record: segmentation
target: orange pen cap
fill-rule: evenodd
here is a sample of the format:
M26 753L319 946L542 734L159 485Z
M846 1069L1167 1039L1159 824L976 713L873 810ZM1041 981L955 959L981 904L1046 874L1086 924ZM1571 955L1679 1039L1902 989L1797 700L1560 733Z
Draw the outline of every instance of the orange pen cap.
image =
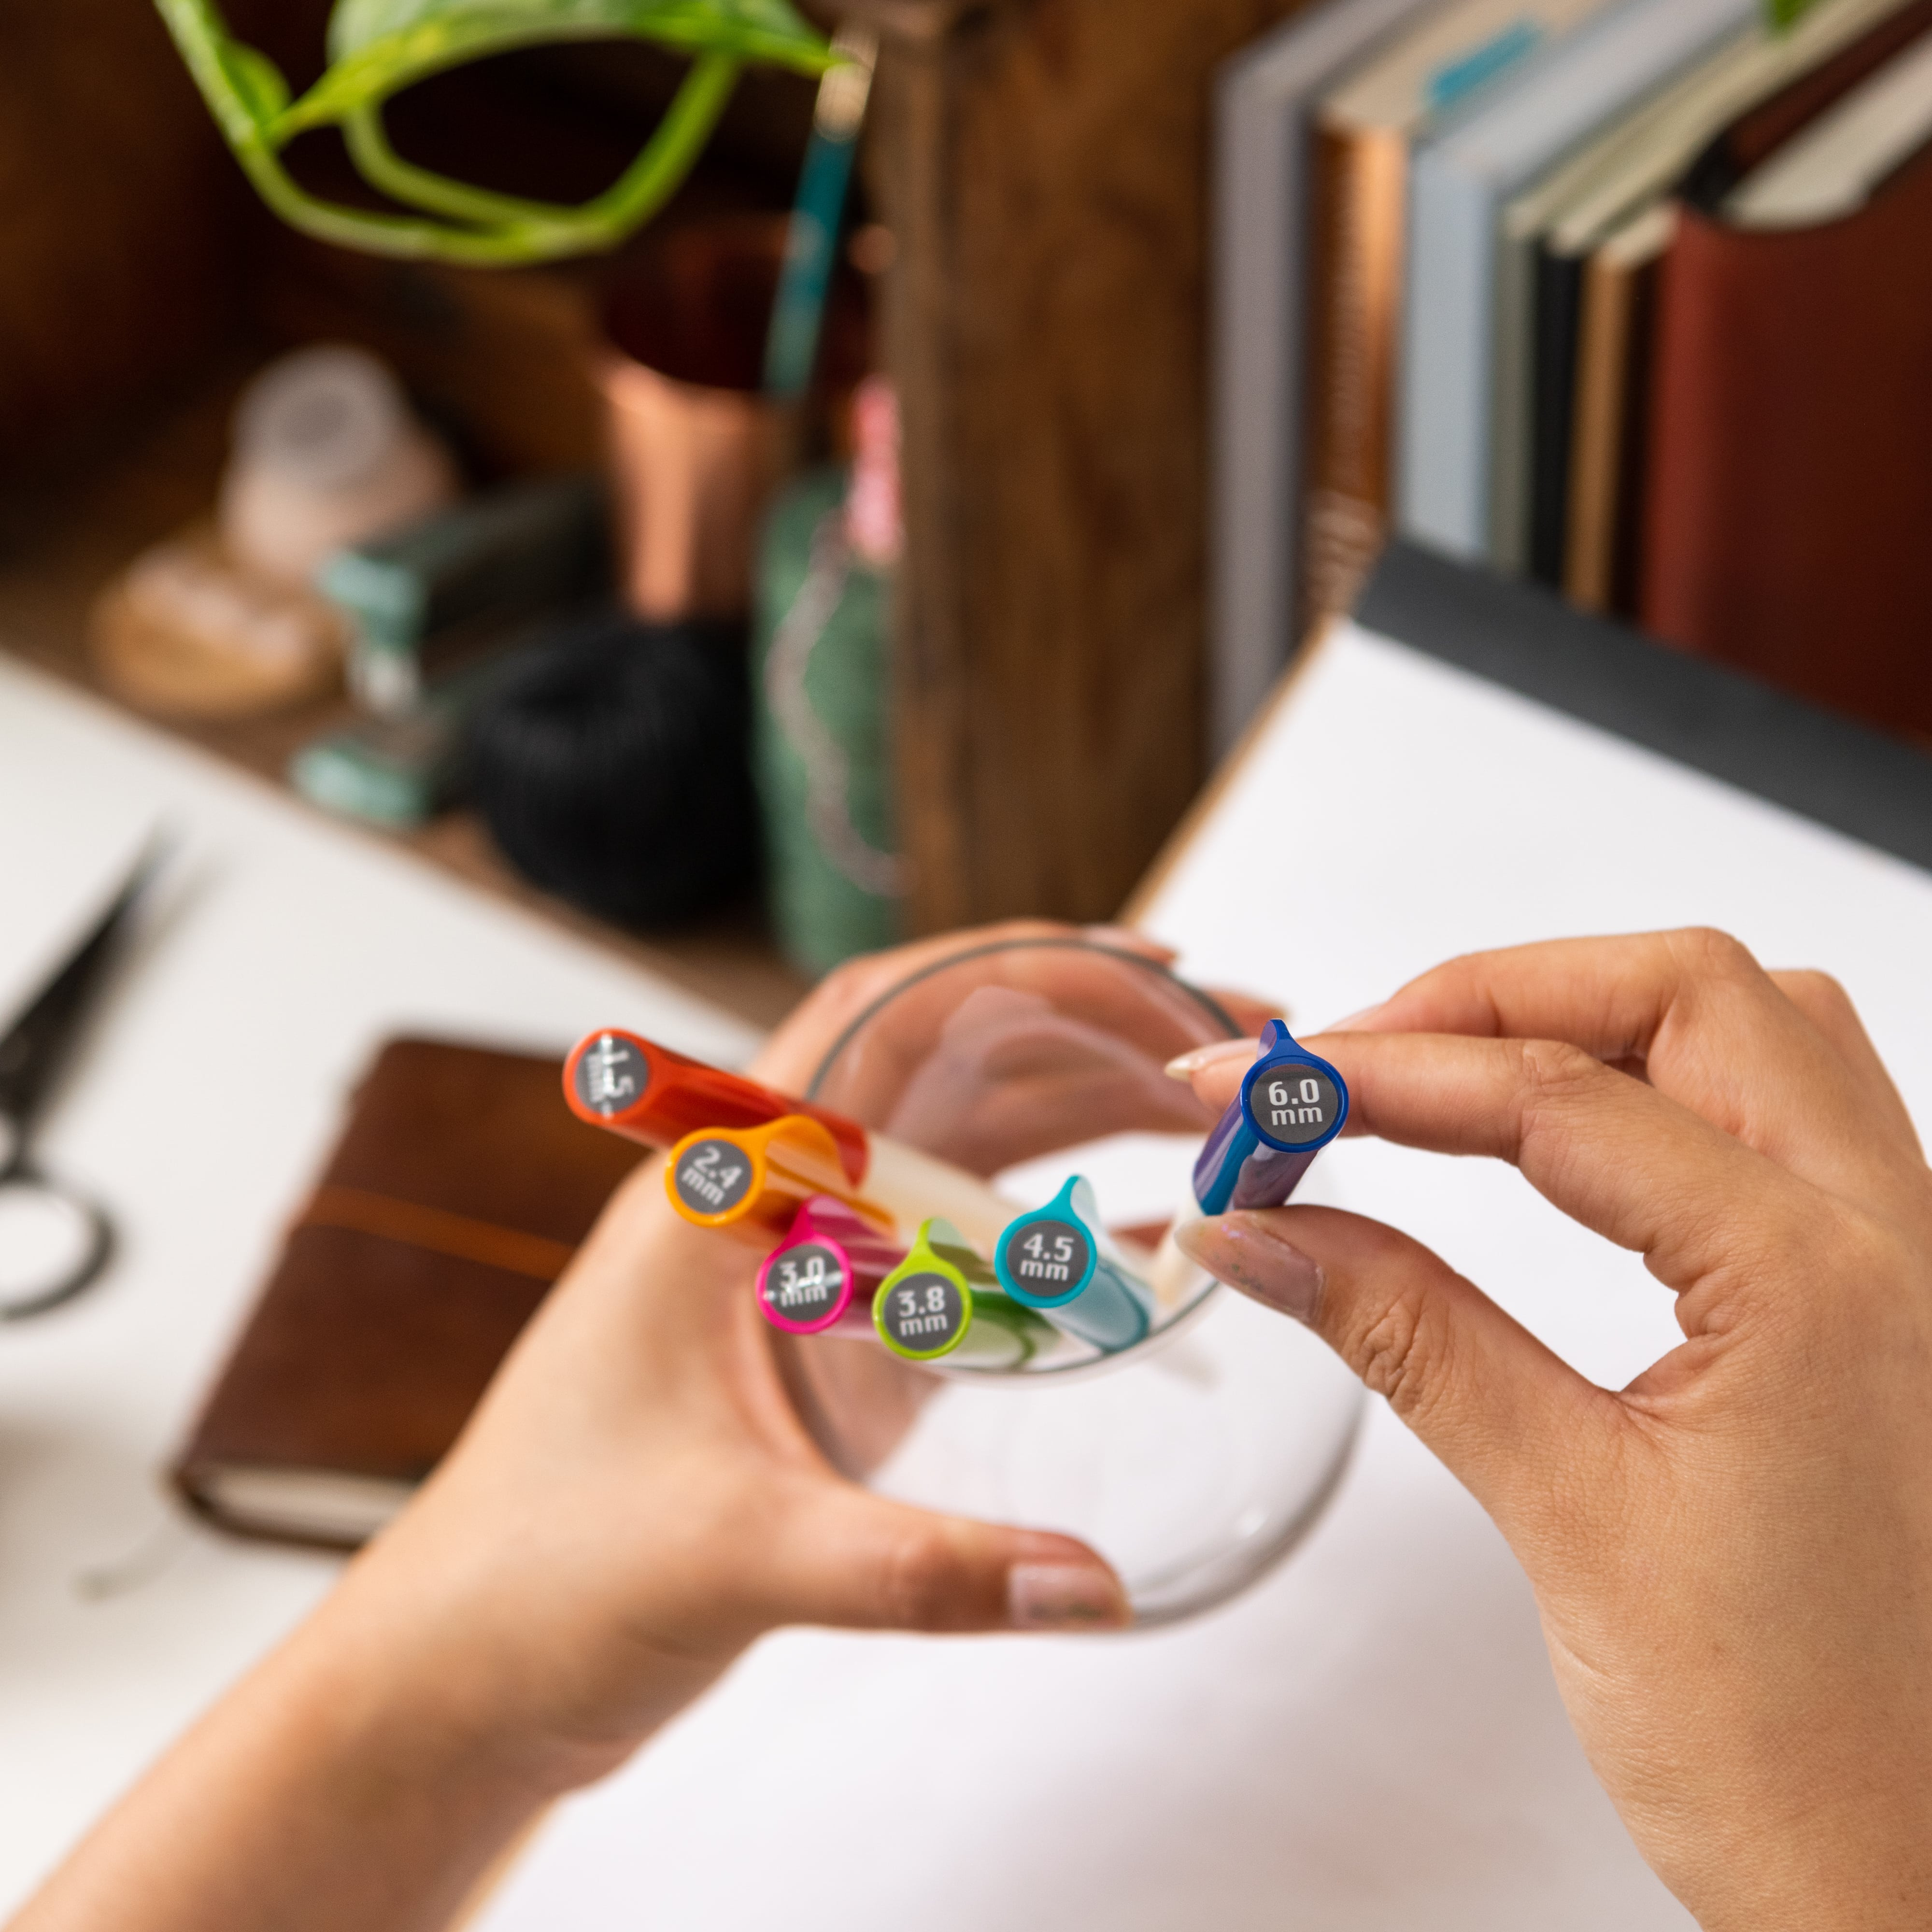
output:
M794 1114L756 1126L740 1129L704 1128L682 1138L672 1149L664 1173L667 1194L680 1216L698 1226L742 1232L758 1245L788 1233L802 1202L815 1194L833 1196L887 1233L893 1226L889 1213L856 1196L846 1174L838 1144L821 1121Z

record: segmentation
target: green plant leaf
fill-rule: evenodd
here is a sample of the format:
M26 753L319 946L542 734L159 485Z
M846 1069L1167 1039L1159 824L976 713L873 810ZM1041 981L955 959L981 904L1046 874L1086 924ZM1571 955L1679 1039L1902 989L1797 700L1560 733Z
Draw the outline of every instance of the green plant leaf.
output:
M336 122L443 69L521 46L568 39L641 38L693 56L716 52L818 74L832 63L830 48L785 0L339 0L329 30L330 70L283 116L277 133L282 140L304 128Z
M220 51L222 65L237 97L244 104L259 128L266 130L288 106L291 97L289 86L280 71L266 56L244 44L230 40Z
M268 127L284 109L290 92L280 74L266 57L232 38L212 0L156 0L159 11L225 138L236 148L266 141Z

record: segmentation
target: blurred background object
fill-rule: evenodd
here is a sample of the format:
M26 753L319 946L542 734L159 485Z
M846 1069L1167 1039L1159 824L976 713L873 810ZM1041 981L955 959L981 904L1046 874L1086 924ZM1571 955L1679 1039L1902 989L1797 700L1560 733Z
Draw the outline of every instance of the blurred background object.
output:
M799 479L782 495L766 526L760 562L754 656L756 774L763 806L769 902L776 932L789 961L814 976L850 956L890 945L902 935L906 866L898 852L893 796L889 682L892 583L903 549L898 403L889 383L878 376L862 385L853 402L854 455L850 468L819 470Z
M1892 732L1932 740L1932 14L1924 0L1332 0L1294 19L1228 64L1218 84L1215 742L1227 746L1297 646L1346 607L1390 531L1556 592Z
M452 464L440 442L413 418L392 371L364 350L328 344L281 358L249 384L236 412L233 452L220 487L217 522L226 550L239 569L274 583L305 586L334 551L418 520L452 500L458 488Z
M794 448L808 467L849 454L841 396L872 367L892 377L905 416L906 561L896 580L888 654L898 839L910 860L904 916L914 930L1010 911L1108 915L1184 811L1202 778L1205 132L1213 67L1290 10L1286 0L1068 0L1054 9L914 0L846 16L880 34L877 76L861 138L820 144L824 166L854 164L847 228L867 238L860 266L844 248ZM638 248L496 271L346 248L286 227L254 194L145 0L80 0L18 26L0 88L0 158L47 184L0 216L0 625L12 648L74 670L75 610L143 548L178 530L213 503L223 424L239 382L282 349L352 342L382 357L475 488L598 466L605 447L600 316ZM410 165L486 192L569 208L597 198L632 166L691 72L688 58L622 37L500 52L422 79L382 103L384 140ZM744 68L703 149L642 238L813 203L803 177L819 90L810 74L755 64ZM231 0L227 25L304 94L324 73L326 0ZM276 775L303 745L356 724L338 699L238 723L192 725L200 741ZM278 150L278 166L315 200L377 212L338 129L316 126ZM518 890L458 809L413 834L433 850ZM732 911L747 962L781 976L752 912Z
M449 501L459 486L448 452L412 415L393 374L374 357L353 346L329 344L298 352L276 361L244 389L235 412L232 451L221 479L212 531L200 521L141 554L104 593L94 614L94 654L104 680L132 704L164 716L226 718L283 710L332 690L343 671L345 626L314 593L317 572L341 548L416 521Z
M747 710L741 627L694 618L658 626L613 612L557 631L508 665L476 717L471 740L472 777L478 808L502 850L534 882L613 925L658 931L714 908L750 886L757 871L757 826L746 767Z
M788 231L783 220L754 219L690 226L653 241L613 285L603 317L608 346L600 361L624 555L622 588L628 604L639 616L661 622L692 616L742 619L749 606L754 532L769 499L794 461L800 432L794 406L761 391L761 376Z

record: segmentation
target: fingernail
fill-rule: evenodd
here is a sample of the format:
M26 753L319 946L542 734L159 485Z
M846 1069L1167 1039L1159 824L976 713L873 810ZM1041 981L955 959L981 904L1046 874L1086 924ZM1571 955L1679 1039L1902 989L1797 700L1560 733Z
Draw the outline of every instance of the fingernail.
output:
M1008 1618L1012 1630L1037 1631L1121 1628L1131 1621L1131 1612L1118 1580L1106 1570L1090 1566L1017 1563L1010 1570L1008 1579Z
M1258 1051L1258 1041L1243 1039L1216 1042L1193 1049L1167 1062L1164 1070L1168 1078L1183 1082L1189 1081L1196 1072L1210 1066L1234 1060L1252 1060Z
M1174 1229L1174 1239L1186 1255L1218 1279L1262 1303L1306 1324L1314 1321L1324 1286L1324 1274L1317 1262L1274 1234L1256 1215L1238 1211L1218 1217L1184 1222Z
M1380 1016L1392 1002L1386 1000L1330 1023L1320 1030L1323 1034L1364 1029Z
M1142 932L1113 923L1090 924L1081 928L1082 937L1095 944L1127 950L1145 955L1156 956L1171 960L1178 956L1175 950Z

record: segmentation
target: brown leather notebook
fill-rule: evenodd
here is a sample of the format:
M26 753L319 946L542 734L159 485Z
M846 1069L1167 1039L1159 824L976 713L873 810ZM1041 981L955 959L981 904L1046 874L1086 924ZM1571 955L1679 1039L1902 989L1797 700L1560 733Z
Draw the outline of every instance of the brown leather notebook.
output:
M394 1515L453 1442L508 1348L643 1150L576 1120L562 1098L560 1062L429 1039L398 1039L385 1046L355 1095L349 1122L314 1192L290 1228L280 1258L171 1473L189 1504L221 1527L244 1534L352 1548Z
M1663 268L1656 326L1643 548L1642 622L1657 636L1732 663L1889 730L1931 733L1932 494L1932 148L1927 148L1848 218L1783 232L1743 232L1685 208Z

